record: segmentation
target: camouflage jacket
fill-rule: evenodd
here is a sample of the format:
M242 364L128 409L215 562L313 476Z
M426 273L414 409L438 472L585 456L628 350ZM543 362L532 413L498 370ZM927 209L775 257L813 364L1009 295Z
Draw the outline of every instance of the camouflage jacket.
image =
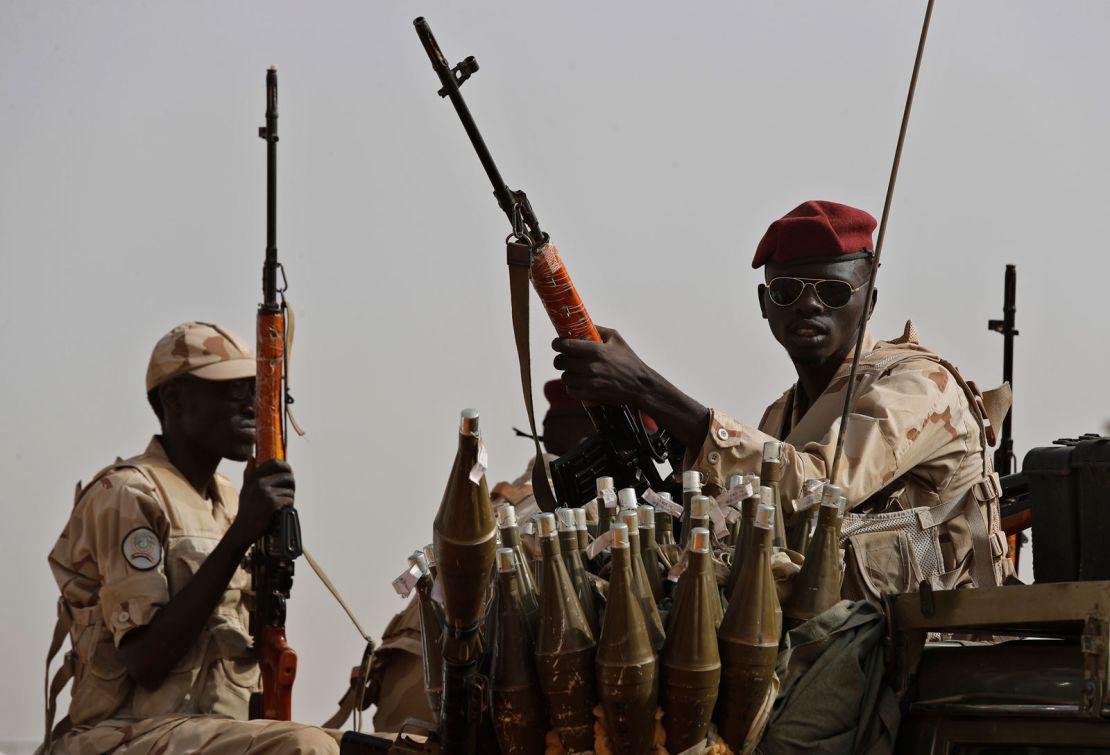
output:
M107 467L78 492L71 516L48 558L61 592L59 607L60 626L68 625L72 647L62 667L74 676L69 725L91 725L108 718L144 719L165 714L219 714L245 720L249 694L259 688L259 667L251 652L246 595L251 581L246 571L238 568L200 637L157 690L138 688L129 676L117 646L128 632L144 625L188 582L231 525L238 510L238 492L224 476L215 475L204 498L171 464L156 437L143 454Z
M915 327L908 321L902 336L883 343L866 334L842 458L835 483L840 485L854 515L885 517L936 536L936 552L918 563L897 563L921 533L875 538L845 539L873 593L906 591L928 578L941 587L999 582L1008 572L1005 539L999 529L997 476L993 474L988 449L991 423L978 390L963 380L956 368L920 344ZM759 472L764 441L784 440L781 495L788 520L807 479L827 480L833 458L851 360L850 354L823 393L806 407L800 386L794 385L767 409L757 429L714 409L704 444L688 454L687 467L701 472L710 492L722 486L730 474ZM1001 402L994 415L1008 407L1008 388ZM872 529L884 520L871 518L865 526ZM846 519L844 533L853 532Z

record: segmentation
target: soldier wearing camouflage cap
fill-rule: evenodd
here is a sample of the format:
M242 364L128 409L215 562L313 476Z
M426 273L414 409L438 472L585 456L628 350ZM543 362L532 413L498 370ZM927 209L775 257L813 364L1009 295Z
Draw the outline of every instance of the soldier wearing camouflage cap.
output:
M851 511L841 530L848 551L843 596L878 600L881 594L916 590L923 579L938 588L998 584L1012 572L998 514L999 484L987 449L1009 402L1008 388L983 395L948 362L920 344L915 326L908 322L902 335L885 342L866 334L838 479ZM723 487L730 474L759 472L764 442L784 440L782 459L785 472L780 485L786 517L792 517L806 479L828 480L860 318L870 314L876 300L864 301L873 257L874 218L862 210L827 201L808 201L770 225L758 247L751 266L765 269L765 281L758 286L759 305L772 333L793 361L799 380L764 412L757 427L692 400L642 361L615 330L602 329L603 343L557 339L555 364L572 395L584 401L626 404L648 412L687 447L685 468L700 471L710 493Z
M68 631L72 647L54 681L48 712L47 752L144 754L156 752L251 753L339 753L338 732L287 722L247 720L249 694L260 689L258 663L251 647L248 598L250 576L241 566L246 551L267 529L275 512L294 503L294 479L290 466L276 459L248 472L241 492L215 470L223 459L246 462L254 448L254 357L248 344L230 330L213 324L190 321L173 329L155 344L146 375L147 395L162 428L140 455L109 465L78 490L70 518L48 559L62 594L52 656ZM50 732L54 697L71 676L74 684L68 715Z

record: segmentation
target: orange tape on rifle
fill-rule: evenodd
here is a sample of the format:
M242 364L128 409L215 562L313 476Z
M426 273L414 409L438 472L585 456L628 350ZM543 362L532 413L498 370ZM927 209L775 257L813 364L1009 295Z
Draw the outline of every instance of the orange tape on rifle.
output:
M285 324L283 314L259 313L257 319L256 424L256 461L260 464L271 459L285 460L285 453L283 438L283 417L284 401L282 381L285 339Z
M551 321L560 337L587 340L600 343L602 339L587 311L554 244L546 243L533 258L531 269L533 285L546 310Z

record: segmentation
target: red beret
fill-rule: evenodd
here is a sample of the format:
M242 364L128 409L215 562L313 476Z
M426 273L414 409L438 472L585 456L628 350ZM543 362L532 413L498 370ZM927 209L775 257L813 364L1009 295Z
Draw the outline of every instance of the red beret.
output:
M869 256L873 252L872 234L877 224L875 219L867 212L841 204L826 201L812 200L804 203L771 224L757 247L752 267L757 269L767 263L786 264L815 260L845 261Z

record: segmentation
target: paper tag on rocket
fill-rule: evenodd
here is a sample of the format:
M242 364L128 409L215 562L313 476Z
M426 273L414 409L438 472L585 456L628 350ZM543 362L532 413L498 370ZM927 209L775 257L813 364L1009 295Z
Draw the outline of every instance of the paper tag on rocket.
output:
M393 588L401 597L406 598L410 596L415 586L421 575L419 567L414 564L392 581Z
M602 491L601 495L603 503L608 507L613 507L608 504L611 504L614 506L618 504L618 497L616 492L612 489L606 489Z
M581 507L586 511L587 522L598 522L597 502L596 498L589 501Z
M472 483L478 484L488 468L488 453L483 442L479 438L478 446L477 459L470 471L469 478Z
M801 498L795 500L794 505L796 512L804 511L820 504L822 496L824 483L819 480L806 480L803 486L803 494Z
M752 496L752 487L750 483L744 483L727 491L722 492L716 499L718 504L721 508L732 508L739 509L740 505L743 500Z
M611 540L611 531L607 531L602 533L587 546L586 553L587 557L592 560L600 553L604 550L609 547Z
M682 573L685 571L688 565L689 553L688 549L684 549L681 554L680 558L676 564L669 570L667 577L668 581L677 582Z
M520 527L521 535L533 535L536 530L536 519L541 512L536 512L526 517Z
M644 492L643 499L657 509L663 511L676 518L681 517L683 512L682 506L674 502L664 498L649 488Z
M708 513L713 527L714 533L718 539L722 538L728 534L728 527L726 518L723 512L715 500L711 498L708 508Z

